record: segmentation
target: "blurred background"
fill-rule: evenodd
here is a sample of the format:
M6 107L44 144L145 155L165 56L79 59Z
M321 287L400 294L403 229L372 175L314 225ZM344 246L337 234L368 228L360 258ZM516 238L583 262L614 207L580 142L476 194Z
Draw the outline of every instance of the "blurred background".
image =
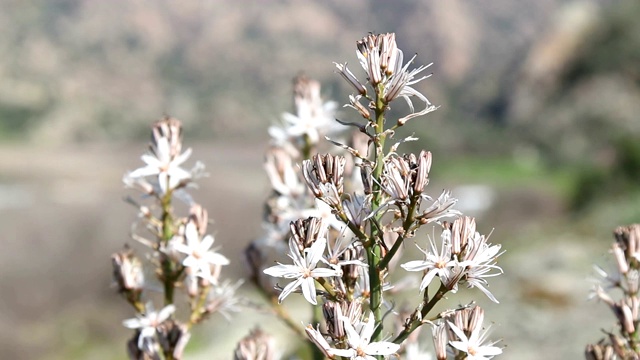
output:
M614 318L603 305L587 300L593 263L610 265L607 255L613 227L639 221L640 205L640 3L636 1L428 1L258 1L204 0L194 1L144 0L0 0L0 245L0 357L8 359L124 359L124 340L131 335L120 323L134 314L112 289L110 255L129 241L128 233L137 211L122 200L127 194L120 176L140 166L151 122L168 113L185 123L185 146L194 148L193 160L203 160L211 174L193 195L209 210L217 243L233 263L225 274L242 279L241 249L260 233L261 206L269 187L261 166L268 139L265 129L285 111L291 111L291 79L301 71L322 82L324 98L344 104L351 90L334 71L333 62L349 62L356 72L355 42L370 32L396 32L398 45L407 55L417 53L417 65L433 62L431 78L417 86L440 110L410 122L407 131L422 138L413 148L433 151L432 192L437 196L443 187L452 189L466 212L479 218L479 228L507 250L500 261L506 275L491 280L491 288L502 304L482 303L505 350L503 359L581 359L584 346L603 337L601 329L612 330ZM244 314L230 325L220 316L195 331L190 358L229 359L235 341L257 322L274 323L273 318ZM356 119L354 114L344 109L339 118ZM286 338L285 328L273 330Z

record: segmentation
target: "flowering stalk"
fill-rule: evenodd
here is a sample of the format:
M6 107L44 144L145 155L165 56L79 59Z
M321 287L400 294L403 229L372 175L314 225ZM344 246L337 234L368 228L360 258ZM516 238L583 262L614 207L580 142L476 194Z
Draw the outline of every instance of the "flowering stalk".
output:
M596 344L588 344L585 350L585 358L590 359L612 359L616 357L627 359L640 357L640 330L638 326L640 318L640 224L619 227L614 230L615 240L612 245L611 250L616 264L615 270L607 272L602 268L597 266L593 267L601 278L594 287L590 298L596 298L609 306L617 320L617 333L607 332L607 337L601 340ZM617 289L622 293L622 298L616 302L610 294Z
M316 326L321 320L316 315L306 330L307 336L323 357L373 360L402 352L408 353L422 325L431 323L438 335L437 358L444 359L449 352L457 358L483 353L483 359L489 359L503 351L492 343L485 344L485 333L479 324L448 326L448 316L464 313L467 308L463 307L435 316L430 313L446 294L456 292L459 284L478 289L497 304L497 300L489 290L487 278L500 275L503 271L496 263L501 246L490 244L487 238L475 231L475 220L453 209L456 201L447 190L436 198L425 194L431 163L431 152L399 155L397 151L401 143L417 140L411 136L389 146L396 129L406 124L408 120L435 110L427 98L411 87L428 76L417 77L427 66L410 69L413 58L405 65L402 52L397 48L394 34L370 35L357 42L357 55L368 81L362 82L343 64L336 64L339 73L356 91L347 106L357 111L366 123L337 121L342 125L357 127L361 139L354 135L349 142L328 139L342 150L339 155L311 153L308 141L318 139L318 128L310 125L301 141L291 141L299 136L297 124L269 131L280 149L268 158L267 167L274 190L274 198L268 201L268 221L274 235L253 243L252 250L261 242L287 254L294 263L284 262L265 268L253 266L264 274L290 280L285 286L275 285L279 302L299 291L312 306L322 306L325 328ZM437 223L442 229L440 240L429 239L424 260L413 260L400 265L402 269L423 273L419 290L424 295L411 315L403 320L392 342L383 322L393 305L389 299L396 290L387 280L396 267L406 240L416 237L421 226ZM411 112L391 124L387 117L390 104L400 98L406 101ZM291 159L300 159L305 190L299 189L299 180L290 169ZM439 282L439 289L430 297L428 287L434 280ZM315 209L309 209L308 195L315 197ZM413 103L416 99L425 106L417 112ZM289 222L289 227L280 225L280 220ZM266 259L253 253L252 259ZM261 279L255 270L253 278ZM444 218L455 218L451 223Z
M125 320L123 326L137 330L128 345L130 359L180 359L190 336L192 326L199 323L211 314L218 312L227 317L227 311L237 311L238 302L233 295L238 286L219 282L220 268L229 263L228 259L211 248L214 242L213 236L206 235L208 220L207 211L193 201L186 188L193 185L195 180L202 176L202 166L199 162L190 172L180 166L190 157L191 149L182 152L181 123L175 119L166 117L153 125L150 151L141 157L146 165L127 174L123 179L126 185L142 192L143 198L152 199L154 203L149 206L140 204L131 198L127 200L139 208L141 222L155 239L149 240L139 234L135 225L132 237L147 247L149 259L156 275L162 285L164 307L156 313L147 293L156 287L149 281L144 279L142 263L128 247L123 251L113 255L114 277L119 290L137 311L136 318ZM175 317L177 289L183 289L190 316L182 322ZM176 198L186 202L189 207L189 215L182 217L174 212L173 205ZM157 216L152 209L159 209Z

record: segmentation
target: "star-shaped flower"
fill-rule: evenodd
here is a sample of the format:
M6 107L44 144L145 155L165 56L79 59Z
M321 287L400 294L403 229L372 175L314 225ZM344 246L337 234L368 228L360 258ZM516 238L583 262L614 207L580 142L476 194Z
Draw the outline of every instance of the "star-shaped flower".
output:
M328 351L330 354L348 358L352 360L376 360L375 356L381 355L386 356L396 353L400 349L400 345L390 342L383 341L375 342L370 342L371 338L375 329L375 319L371 311L367 321L363 323L359 333L355 330L348 317L342 317L342 319L347 336L348 349L329 349Z
M144 341L145 339L154 337L157 327L171 316L175 311L175 305L168 305L158 312L156 312L151 301L146 306L144 315L139 314L136 318L128 319L123 321L124 326L131 329L141 329L138 339L138 348L143 350Z
M163 194L170 190L174 189L184 180L191 178L191 173L180 167L191 155L191 149L188 149L182 154L175 156L171 154L171 146L167 137L159 137L153 149L155 153L146 154L142 155L142 159L146 164L146 166L139 168L128 174L128 177L132 179L155 175L158 175L158 184Z
M186 244L180 243L176 243L174 246L177 251L187 255L182 264L195 270L195 275L200 276L208 280L212 280L211 265L228 265L229 261L226 257L210 249L214 242L214 239L210 234L201 239L195 224L191 221L186 224L185 232Z
M437 246L431 238L430 241L430 251L421 249L420 247L416 245L425 255L425 260L414 260L401 265L401 267L408 271L426 271L421 283L420 288L421 292L427 287L436 275L440 276L441 278L446 277L451 270L456 265L456 261L451 256L451 246L446 240L445 232L443 232L441 251L438 251Z
M466 336L464 332L451 322L447 322L451 330L457 335L460 340L458 341L450 341L450 345L459 350L467 354L466 360L485 360L492 359L493 357L502 353L502 349L496 346L493 346L495 342L484 345L488 331L482 331L482 326L477 326L471 333L469 337Z
M278 299L280 302L294 290L301 287L305 299L314 305L317 305L316 296L315 279L325 277L340 276L342 271L338 268L318 268L316 264L320 261L327 263L322 257L326 247L326 239L322 238L317 239L312 245L301 253L294 239L290 237L289 244L289 258L290 256L295 264L291 265L279 264L264 270L265 274L275 277L281 277L295 280L287 285L282 291Z

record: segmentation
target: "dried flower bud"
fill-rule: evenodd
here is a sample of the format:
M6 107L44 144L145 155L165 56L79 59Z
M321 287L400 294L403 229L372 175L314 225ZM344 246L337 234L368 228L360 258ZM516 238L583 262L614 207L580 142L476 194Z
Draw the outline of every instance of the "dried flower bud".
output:
M398 70L397 67L398 59L402 58L401 52L397 47L394 33L376 35L371 34L357 42L358 56L363 66L367 71L368 79L374 87L383 81L382 80L391 76Z
M640 224L631 224L633 225L617 227L614 231L614 236L617 242L621 248L625 251L625 255L627 259L631 259L640 249L640 244L637 242L640 242Z
M445 323L441 323L437 325L434 325L432 330L433 334L434 346L437 360L447 360L447 348L448 342L447 329Z
M208 222L208 214L207 210L198 204L193 203L190 209L189 221L192 221L195 225L198 231L198 233L201 237L206 235L206 233Z
M284 149L279 147L272 147L267 152L265 158L264 168L270 181L273 190L279 195L296 197L303 194L305 187L300 181L290 153Z
M328 154L317 154L310 160L303 160L303 175L308 186L315 196L330 205L335 206L340 203L340 197L343 192L344 172L346 161L343 156L335 156Z
M409 166L404 159L396 157L388 157L384 164L384 170L382 176L382 187L385 193L387 193L393 200L402 201L406 201L409 197L413 183L411 178Z
M345 332L342 319L342 308L340 303L335 302L331 301L327 301L322 305L322 310L325 321L327 327L327 331L329 335L334 341L342 339L346 335Z
M306 219L299 219L290 223L291 235L297 244L300 251L302 252L305 248L309 248L318 238L326 238L327 232L327 228L322 225L322 218L310 217Z
M309 324L305 329L305 331L310 340L312 341L323 354L326 358L331 359L336 358L328 352L331 348L331 347L326 340L319 330L315 329Z
M240 340L234 352L234 360L276 360L275 351L275 344L273 338L258 328L256 328L251 331L249 335Z
M476 231L476 227L475 218L466 216L455 219L453 223L449 223L449 229L451 230L451 234L452 254L456 255L460 255L465 249L467 245L469 238L475 236Z
M167 141L169 145L169 157L172 159L180 155L182 146L182 125L180 121L174 118L166 116L163 119L155 123L152 129L152 135L150 147L150 150L154 155L159 156L158 147L159 142L163 141Z
M157 328L158 342L165 353L173 354L173 359L179 360L183 358L184 349L191 336L186 325L185 325L173 320L167 320L160 324Z
M365 220L370 214L371 212L371 200L370 196L364 196L364 195L355 193L353 196L347 194L342 202L343 208L348 219L352 223L357 227L361 229L364 224Z
M347 335L344 328L344 318L349 319L350 323L356 323L362 318L362 304L358 301L349 302L345 301L339 302L328 301L323 304L323 313L327 326L328 335L337 342L342 341Z
M432 160L431 152L427 152L423 150L420 154L417 160L417 164L415 172L414 192L418 194L423 192L424 188L428 185L429 181L428 177L431 166Z
M133 337L128 341L126 346L128 355L130 360L162 360L158 352L158 344L154 338L145 338L142 348L141 350L138 346L138 338L140 335L140 331L136 331Z
M127 246L125 246L125 250L112 254L113 274L114 280L118 287L118 291L121 293L129 292L134 294L136 299L138 298L144 286L144 274L140 260L135 256L133 251Z

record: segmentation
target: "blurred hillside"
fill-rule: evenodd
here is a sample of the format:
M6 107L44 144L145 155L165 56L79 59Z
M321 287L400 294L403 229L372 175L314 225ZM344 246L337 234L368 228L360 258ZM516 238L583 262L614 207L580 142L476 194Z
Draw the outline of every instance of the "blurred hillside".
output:
M145 134L148 122L164 111L185 120L191 132L200 136L262 137L267 124L289 107L289 80L301 70L324 82L326 96L343 102L349 90L333 72L332 61L354 61L354 42L368 32L397 31L399 44L407 53L418 52L418 63L434 62L434 77L421 88L442 108L431 117L428 141L445 144L450 150L504 150L502 133L494 131L515 119L520 123L538 115L539 102L557 98L546 87L564 93L558 76L576 56L573 50L588 38L587 31L603 18L600 4L580 1L567 6L558 0L546 0L526 3L498 0L485 4L457 0L444 2L392 1L326 1L322 2L262 1L235 2L227 0L193 2L112 0L108 2L87 0L27 1L2 0L0 47L6 55L0 61L0 132L3 136L52 143L132 138ZM619 72L623 81L601 77L589 81L594 85L625 91L634 85ZM557 131L556 115L544 113L546 118L535 121L539 135ZM467 137L480 131L487 136ZM565 94L564 98L586 96Z
M640 3L633 0L560 1L426 1L408 0L242 1L220 0L185 1L153 0L0 0L0 215L4 250L0 255L0 347L5 357L15 359L122 359L124 336L120 320L132 315L109 286L109 255L129 240L127 233L135 212L122 202L121 174L140 165L139 156L145 148L150 124L165 112L185 122L185 139L213 173L198 193L215 222L215 234L233 263L230 272L242 278L241 252L247 241L261 232L259 221L268 181L261 168L267 126L291 106L291 78L302 71L322 82L325 98L343 103L351 90L334 71L333 62L347 62L358 73L354 42L369 32L395 32L406 57L416 52L418 65L433 62L434 76L418 86L440 109L408 126L422 141L412 145L434 151L434 188L453 188L457 197L466 189L487 189L489 207L479 221L507 251L504 258L505 281L494 284L502 302L496 315L496 336L505 338L505 359L537 359L542 350L548 359L578 358L584 344L600 337L599 328L610 328L613 319L598 315L598 305L585 302L592 262L602 263L612 227L639 219L640 138ZM191 351L207 353L210 333L202 330ZM355 119L346 109L339 117Z

